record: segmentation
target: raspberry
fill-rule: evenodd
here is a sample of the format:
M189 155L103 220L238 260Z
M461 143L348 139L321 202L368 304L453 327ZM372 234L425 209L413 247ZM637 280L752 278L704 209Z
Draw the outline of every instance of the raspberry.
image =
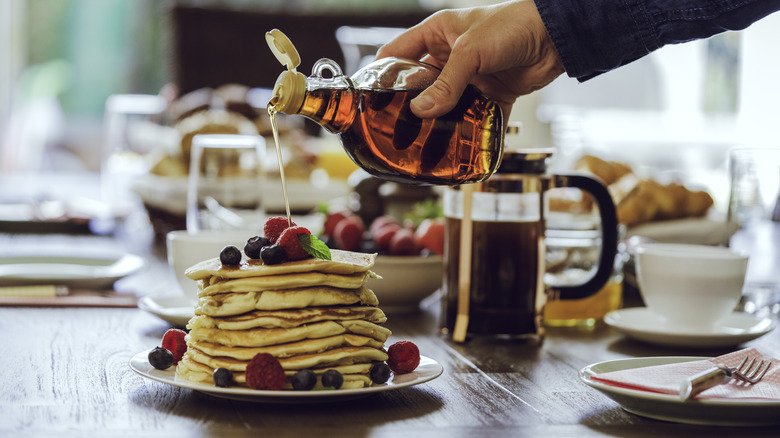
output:
M283 231L289 227L296 226L294 222L290 221L285 217L270 217L266 222L264 226L264 236L272 243L276 243Z
M336 226L333 233L333 237L338 247L347 251L357 251L359 250L365 228L364 224L358 216L351 216L340 221Z
M286 380L284 371L279 361L275 357L268 353L257 353L249 363L246 368L245 376L247 385L253 389L264 390L280 390L285 386Z
M302 247L298 238L299 235L304 234L312 234L307 228L300 226L294 226L283 231L277 242L284 249L286 256L286 260L290 261L301 260L312 257Z
M419 366L420 358L419 348L413 343L409 341L399 341L390 346L387 351L389 357L387 363L395 374L403 374L411 372Z
M177 364L181 359L187 348L185 338L186 334L183 330L177 329L169 329L164 335L162 341L162 347L170 351L173 355L174 359L173 364Z

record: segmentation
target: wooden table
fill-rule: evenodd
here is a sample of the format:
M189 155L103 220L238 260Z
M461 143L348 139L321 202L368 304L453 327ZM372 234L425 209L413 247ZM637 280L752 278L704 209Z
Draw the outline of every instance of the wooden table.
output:
M0 401L0 436L113 435L154 437L159 436L404 436L536 436L779 436L777 427L738 428L684 425L653 420L626 413L617 403L579 381L578 370L592 363L612 359L647 356L688 355L716 356L725 350L678 350L637 343L606 326L593 330L551 329L542 347L501 339L475 339L459 345L438 334L438 305L431 303L417 314L389 315L387 326L394 332L389 342L408 338L417 344L423 354L443 364L445 374L429 383L351 401L315 404L264 404L223 399L145 379L132 371L127 362L135 354L158 345L169 324L136 308L0 307L0 343L4 355ZM45 249L51 242L83 252L85 248L120 247L148 256L150 262L146 270L120 281L116 288L134 288L138 294L170 294L176 287L175 278L164 262L164 250L158 245L126 237L66 236L0 236L0 256L26 244ZM759 348L763 353L780 357L780 332L775 332L747 344Z

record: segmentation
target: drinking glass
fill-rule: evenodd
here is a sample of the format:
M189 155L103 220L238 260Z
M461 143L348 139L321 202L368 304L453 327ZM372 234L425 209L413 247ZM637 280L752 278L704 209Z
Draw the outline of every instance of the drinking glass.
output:
M730 248L749 253L748 269L743 290L745 311L763 313L780 311L780 148L739 148L731 150L729 155L730 193L727 218L728 223L726 228L737 232L727 234L726 243Z
M261 230L264 217L262 190L263 179L262 160L265 154L265 142L262 136L225 134L195 135L192 142L192 153L188 181L186 227L188 232L239 230L254 232Z
M130 188L134 179L148 172L150 166L146 157L151 150L158 146L153 140L157 134L155 129L156 124L153 119L160 116L165 109L166 102L162 97L155 95L129 94L110 95L106 100L103 127L103 152L101 164L101 188L103 200L115 206L123 206L140 202Z

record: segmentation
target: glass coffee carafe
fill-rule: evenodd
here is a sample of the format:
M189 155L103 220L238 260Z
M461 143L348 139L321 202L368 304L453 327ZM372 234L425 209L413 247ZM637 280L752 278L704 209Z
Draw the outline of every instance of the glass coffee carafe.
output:
M358 70L351 78L343 75L340 66L330 59L321 59L314 64L312 76L308 77L297 71L300 59L296 49L282 31L274 30L266 34L269 46L277 58L288 70L281 73L275 85L268 109L286 114L298 114L315 121L328 131L338 135L346 152L356 164L374 176L403 183L455 185L483 181L495 171L501 160L504 131L502 112L498 104L470 85L452 111L439 118L419 119L410 110L410 101L435 81L441 71L435 67L418 61L396 58L386 58L375 61Z
M455 341L464 341L467 335L504 335L542 340L544 333L542 317L547 299L580 299L598 292L610 279L617 249L618 227L615 206L606 186L595 178L582 174L549 174L546 167L553 152L547 148L505 151L501 166L493 176L481 183L445 189L444 197L445 231L446 235L444 256L442 330L451 334ZM600 215L601 246L599 250L598 265L591 277L578 284L555 286L545 284L546 232L545 196L548 190L560 187L575 187L592 194Z

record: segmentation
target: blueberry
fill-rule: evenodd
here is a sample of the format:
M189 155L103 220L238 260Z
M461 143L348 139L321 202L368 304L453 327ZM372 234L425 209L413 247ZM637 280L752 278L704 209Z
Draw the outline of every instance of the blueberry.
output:
M295 390L306 391L313 389L316 383L316 376L314 372L308 369L297 371L293 376L291 380L292 381L292 385Z
M148 357L148 361L154 368L158 369L163 370L167 369L173 365L174 359L173 353L167 349L158 346L149 352Z
M248 240L244 247L244 252L249 258L254 259L260 259L260 253L262 248L271 244L269 240L262 236L255 236L248 239Z
M331 369L324 372L322 375L321 379L323 387L331 387L334 389L339 389L343 384L343 376L339 371Z
M389 366L383 362L375 362L371 367L369 375L373 383L380 384L386 383L390 376L391 371Z
M261 249L260 255L262 259L264 264L272 265L279 264L283 262L286 256L285 251L283 247L277 244L274 244Z
M213 379L216 386L221 387L231 387L234 383L234 379L232 373L228 369L220 367L214 370L213 375Z
M224 247L220 253L220 260L223 265L230 266L239 266L241 259L241 253L239 249L234 246L230 245L225 247Z

